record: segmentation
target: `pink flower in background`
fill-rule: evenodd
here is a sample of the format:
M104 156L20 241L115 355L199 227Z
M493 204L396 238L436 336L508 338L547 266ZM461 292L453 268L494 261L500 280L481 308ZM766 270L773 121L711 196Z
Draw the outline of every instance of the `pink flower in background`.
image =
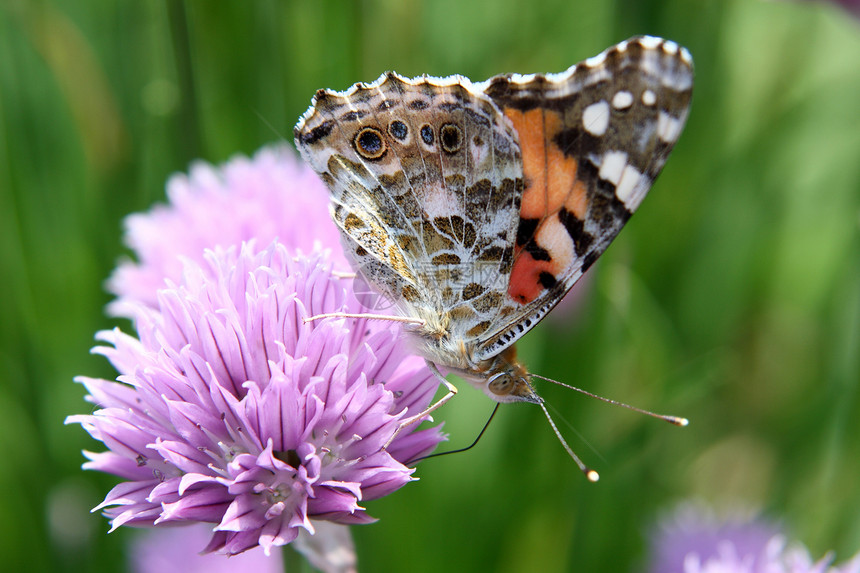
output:
M198 525L178 528L161 528L139 533L134 539L130 554L129 570L135 573L279 573L285 571L281 552L274 552L270 555L265 555L262 549L257 548L227 559L220 555L209 554L201 555L198 549L205 546L211 533L208 527Z
M108 280L108 289L120 299L111 306L111 311L118 316L128 316L124 301L143 302L152 307L156 307L156 292L165 286L165 279L180 280L184 260L202 262L205 250L236 245L253 239L261 246L276 240L292 249L308 253L316 247L330 249L337 268L349 270L340 245L339 234L328 213L328 191L315 173L300 161L289 147L263 148L252 159L237 157L218 168L201 162L191 167L190 175L174 175L167 183L168 205L158 205L148 212L127 216L125 242L134 251L137 261L123 261Z
M199 553L198 548L205 545L210 534L209 528L199 525L172 528L158 528L142 531L133 539L130 554L129 572L138 573L280 573L286 570L282 551L266 555L261 548L255 548L227 559L220 555ZM315 525L319 533L312 536L301 530L292 547L302 554L314 567L325 573L353 573L357 570L354 550L347 526L318 521Z
M839 6L850 13L855 17L860 18L860 0L828 0L826 3L834 4ZM824 0L812 0L816 3L825 3ZM805 0L808 2L809 4L809 0Z
M94 349L108 358L120 374L116 381L80 378L98 409L94 414L69 417L109 448L105 453L89 453L85 467L115 474L126 480L114 488L99 507L112 521L112 527L207 522L216 525L207 550L235 554L260 545L266 550L293 541L301 530L315 532L310 518L349 524L372 522L361 503L390 494L412 480L409 461L432 450L443 438L438 428L404 431L383 451L401 421L428 406L438 384L420 358L413 357L390 322L329 318L304 324L303 318L322 313L362 311L348 291L349 282L335 277L325 255L296 256L281 245L275 244L259 252L251 245L208 253L204 267L188 261L180 284L158 292L156 309L139 302L134 312L139 338L116 331L101 332L97 338L109 345Z
M833 557L828 555L814 563L806 548L799 544L787 545L785 537L778 526L763 519L740 516L719 519L708 509L696 504L684 504L659 524L651 539L651 563L647 570L650 573L860 573L860 552L852 559L838 567L830 567Z
M837 4L849 12L856 17L860 18L860 0L831 0L836 4Z

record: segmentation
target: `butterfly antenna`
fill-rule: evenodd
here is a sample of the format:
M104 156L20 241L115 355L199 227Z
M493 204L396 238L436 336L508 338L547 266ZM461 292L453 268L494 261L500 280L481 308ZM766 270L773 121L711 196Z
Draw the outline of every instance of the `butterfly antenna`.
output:
M542 400L538 404L544 413L557 438L563 447L589 481L596 482L599 480L599 476L598 472L586 466L568 444L559 431L554 421Z
M687 418L668 415L659 414L611 399L607 398L573 386L548 378L539 375L531 374L531 377L547 381L578 392L601 401L626 408L648 416L656 418L670 423L674 425L683 427L688 425L689 421Z
M280 132L259 110L252 106L251 109L253 112L264 125L284 143L288 142L283 133Z
M409 461L406 465L410 465L426 459L451 454L462 453L474 447L479 441L489 426L499 408L500 403L497 403L489 418L476 438L469 446L459 449L442 452L434 453L424 456L419 457Z

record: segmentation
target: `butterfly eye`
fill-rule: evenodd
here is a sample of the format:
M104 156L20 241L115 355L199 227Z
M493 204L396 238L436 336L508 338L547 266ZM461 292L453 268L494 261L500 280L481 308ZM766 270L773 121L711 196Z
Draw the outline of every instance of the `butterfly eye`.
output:
M370 160L375 160L381 158L387 150L387 147L379 129L371 127L364 127L355 136L353 142L355 148L361 157Z
M460 150L462 139L460 126L452 124L444 124L440 130L440 139L443 150L449 154L453 154Z
M399 120L395 120L389 124L388 129L389 134L394 138L400 141L402 141L406 139L408 135L408 128L406 124Z
M509 395L513 387L513 379L509 372L502 372L494 375L489 379L488 386L489 390L494 394L499 395Z

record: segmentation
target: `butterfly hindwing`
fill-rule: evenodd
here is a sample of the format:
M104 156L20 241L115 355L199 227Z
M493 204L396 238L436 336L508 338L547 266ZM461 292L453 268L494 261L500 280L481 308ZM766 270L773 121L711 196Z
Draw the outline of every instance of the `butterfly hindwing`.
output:
M472 89L469 81L457 76L442 79L418 78L411 81L389 72L371 85L358 85L344 93L319 91L311 108L296 129L296 143L304 157L326 182L332 194L332 213L343 234L347 251L358 269L379 289L415 317L450 316L444 327L451 337L475 336L487 328L500 305L510 275L522 186L520 152L515 131L490 98Z

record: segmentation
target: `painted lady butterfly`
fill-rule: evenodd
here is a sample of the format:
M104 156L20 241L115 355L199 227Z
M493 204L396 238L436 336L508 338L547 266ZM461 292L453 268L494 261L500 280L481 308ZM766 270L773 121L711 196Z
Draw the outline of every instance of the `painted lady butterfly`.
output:
M357 84L345 92L319 90L295 129L296 147L331 190L331 212L357 270L396 305L434 373L438 364L454 371L498 402L525 401L544 405L530 384L528 371L516 360L514 343L537 324L560 300L608 246L644 198L682 131L689 111L693 76L691 55L672 41L636 36L557 75L502 75L474 84L462 76L406 78L388 72L371 84ZM446 402L457 390L440 375L450 392L419 417Z

